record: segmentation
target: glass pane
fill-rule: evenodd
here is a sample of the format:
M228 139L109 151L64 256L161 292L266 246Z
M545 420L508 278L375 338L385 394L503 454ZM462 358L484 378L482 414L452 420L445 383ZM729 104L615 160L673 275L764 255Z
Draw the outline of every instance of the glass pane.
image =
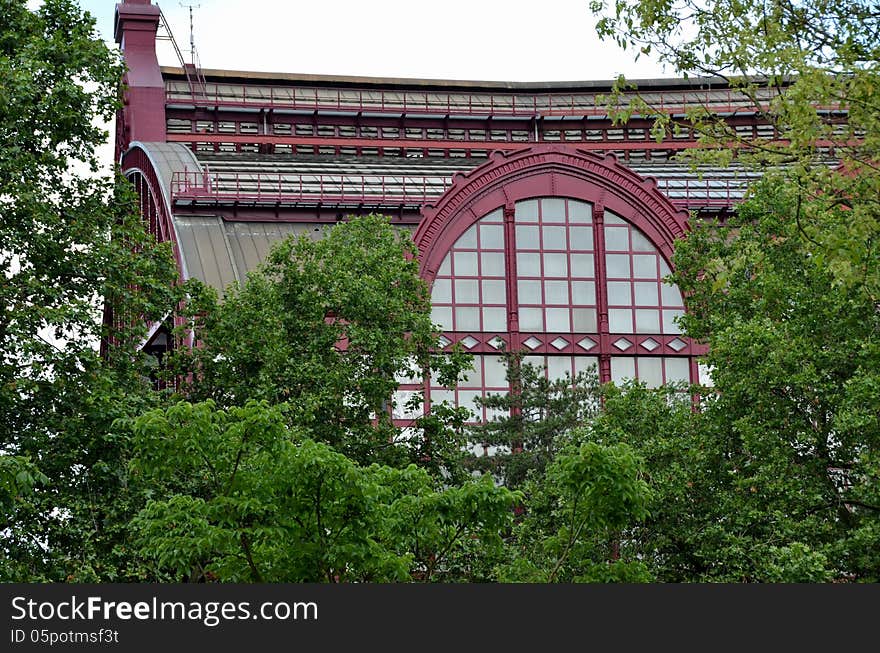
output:
M682 296L677 286L664 283L661 286L661 293L662 301L664 306L683 306Z
M638 309L635 311L636 333L660 333L660 318L659 311L654 309Z
M658 279L657 264L657 258L652 255L633 255L633 278L645 278Z
M597 321L595 309L588 309L572 308L573 326L573 331L579 333L597 333Z
M415 419L422 416L424 412L423 402L419 401L419 403L413 408L408 407L409 402L418 398L419 392L415 391L398 391L393 394L393 402L392 417L396 419Z
M482 303L487 304L506 304L506 286L504 281L492 279L488 280L483 279L482 282Z
M484 249L504 249L503 230L503 225L480 225L480 247Z
M539 308L519 308L519 326L521 331L543 331L543 310Z
M605 224L622 225L627 225L628 223L614 213L606 210L604 217Z
M479 303L478 282L476 279L455 279L455 299L456 303L474 304Z
M594 254L570 254L571 264L571 276L576 277L593 278L595 274Z
M552 381L563 379L567 376L572 377L571 367L572 361L571 357L563 356L547 356L547 376Z
M517 202L515 206L515 222L537 222L538 216L538 201L534 199Z
M681 381L688 383L690 382L690 363L689 358L665 357L666 377L666 383L669 384Z
M477 254L474 252L454 252L454 274L457 276L477 276Z
M432 389L430 394L432 403L441 404L439 403L445 402L450 405L454 405L454 396L453 391L437 389Z
M475 307L455 307L455 330L460 331L480 331L479 318L479 309Z
M546 308L546 330L549 332L571 332L570 324L569 313L569 308Z
M629 229L624 227L606 226L604 231L605 235L605 242L606 250L613 251L629 251Z
M482 276L501 277L505 277L505 271L504 254L499 252L483 252L480 254L482 270Z
M653 252L656 250L652 243L637 229L633 228L631 232L632 240L632 248L634 251Z
M568 305L569 301L568 285L568 281L544 281L545 295L545 301L547 304L560 305Z
M471 412L473 419L482 419L482 408L477 403L477 398L483 396L481 391L462 390L458 392L458 406L466 408Z
M595 305L596 301L595 288L595 283L591 281L571 281L572 291L572 300L573 304L588 305Z
M658 306L658 285L653 282L637 282L632 285L634 285L635 297L635 305L642 306Z
M635 367L633 358L625 357L611 357L611 378L614 383L622 383L626 379L631 379L635 378Z
M606 262L607 276L610 278L631 278L630 267L630 256L626 254L606 254Z
M674 309L672 310L663 310L663 333L670 334L680 334L682 329L675 323L675 319L683 315L683 310Z
M610 281L607 283L608 293L608 301L609 305L617 305L632 306L631 282L620 282Z
M522 360L523 365L529 365L536 368L539 372L545 370L546 364L546 357L538 355L524 356Z
M572 250L593 250L593 232L591 227L569 227L570 246Z
M568 263L566 254L558 254L548 253L543 255L544 263L544 276L549 277L568 277Z
M448 306L433 306L431 316L432 322L440 326L440 330L447 331L453 330L452 317L452 308Z
M653 388L657 388L663 384L662 371L662 360L658 357L638 357L638 376L641 381L645 382L648 387Z
M486 418L487 421L492 421L507 417L509 416L509 409L500 408L489 408L485 408ZM507 396L508 392L493 392L488 394Z
M536 253L523 253L521 252L516 254L517 268L517 273L521 276L541 276L540 263L540 255Z
M609 309L609 331L613 333L633 333L632 316L632 311L629 309Z
M542 226L543 249L548 250L567 250L566 233L566 228L562 226Z
M515 230L516 240L516 245L518 250L535 250L539 249L539 231L537 226L525 225L517 225Z
M569 222L574 223L587 223L591 222L591 205L583 202L572 200L568 200L568 206Z
M506 377L506 365L503 358L492 356L485 356L483 360L485 376L485 383L486 387L507 387L508 383Z
M574 359L574 364L575 374L587 371L593 368L593 372L598 367L598 360L596 357L586 356L576 356Z
M438 271L438 275L443 276L449 276L451 273L451 254L447 254L442 263Z
M507 331L507 321L506 308L498 307L486 307L482 309L483 317L483 331Z
M395 380L401 384L412 384L421 382L423 375L422 371L419 369L415 358L411 357L406 360L405 366L394 375Z
M660 277L663 278L671 274L671 270L665 261L661 256L659 261L660 271Z
M451 303L452 299L451 294L451 279L435 279L432 289L432 302L439 303Z
M474 370L464 372L464 378L459 383L459 387L466 388L473 388L482 387L482 357L478 356L473 356L473 362Z
M520 304L541 304L541 282L537 280L518 280L517 284L518 292L518 296Z
M471 249L477 249L476 225L473 225L459 238L454 247L456 248Z
M544 198L542 201L542 221L565 222L565 200L560 198Z
M480 220L480 223L495 222L503 222L503 209L499 208L489 213Z

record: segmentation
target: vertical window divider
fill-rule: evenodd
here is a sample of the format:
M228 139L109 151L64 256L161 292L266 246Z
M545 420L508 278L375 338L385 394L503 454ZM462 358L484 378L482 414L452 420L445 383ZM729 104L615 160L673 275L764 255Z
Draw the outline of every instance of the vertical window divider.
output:
M610 340L609 333L609 321L607 287L606 252L604 226L604 217L605 209L604 205L597 202L593 207L592 216L594 235L596 298L598 316L598 334L600 342L599 360L598 369L600 382L604 383L611 380L611 363L609 349Z
M510 341L508 345L508 351L518 351L520 347L518 301L515 227L515 205L511 202L507 202L503 209L504 240L505 254L505 279L506 297L508 309L508 329Z

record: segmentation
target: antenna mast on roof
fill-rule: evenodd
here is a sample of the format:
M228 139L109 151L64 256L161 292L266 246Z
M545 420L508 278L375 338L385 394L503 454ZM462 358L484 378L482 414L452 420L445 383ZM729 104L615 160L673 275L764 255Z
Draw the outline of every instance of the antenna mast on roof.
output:
M200 64L194 43L193 15L191 9L200 7L200 5L185 5L181 2L181 6L188 7L190 14L190 28L191 62L187 63L174 37L164 13L159 8L160 23L165 33L164 35L157 35L157 39L170 40L181 67L185 73L187 81L194 99L198 97L205 97L206 80L202 74Z
M193 10L195 8L200 8L200 4L188 4L180 2L180 7L188 8L189 12L190 34L190 43L191 65L196 66L196 51L194 43L194 33Z

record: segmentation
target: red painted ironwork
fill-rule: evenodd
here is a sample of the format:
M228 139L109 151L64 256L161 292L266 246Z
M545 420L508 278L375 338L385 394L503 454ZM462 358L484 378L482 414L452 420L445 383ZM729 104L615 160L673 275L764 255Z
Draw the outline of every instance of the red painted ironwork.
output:
M337 203L373 203L392 206L405 205L423 206L437 201L452 185L451 178L440 176L329 174L242 173L176 172L172 179L172 202L244 203L249 202L285 204L312 203L330 204ZM733 206L741 200L746 190L748 179L700 179L682 176L654 180L658 188L674 206L680 209L718 209Z
M655 242L667 258L671 255L674 240L684 235L687 215L658 190L654 180L643 178L611 157L599 157L592 153L566 146L537 145L527 151L512 154L494 153L487 162L464 175L454 175L453 186L437 204L423 208L425 218L415 236L423 269L432 280L443 253L447 251L457 237L449 226L461 221L471 223L478 217L512 200L543 196L563 196L602 202L606 208L631 221Z
M413 149L482 150L521 151L534 146L536 141L444 140L435 140L392 138L303 137L268 135L213 134L195 132L168 134L166 140L170 142L226 144L265 145L297 145L347 147L391 147ZM582 149L599 150L682 150L695 148L701 146L694 140L666 140L659 143L649 139L621 141L605 139L595 140L543 141L549 143L566 142Z
M452 398L460 405L470 405L472 397L501 392L516 392L515 385L501 381L496 368L491 381L486 368L501 354L499 339L532 359L543 360L558 373L562 370L572 374L594 361L604 383L628 369L661 383L682 380L697 381L688 362L692 357L705 353L705 349L682 334L660 315L663 310L682 307L681 298L663 294L664 258L659 249L648 246L634 226L608 213L601 203L592 202L592 211L584 213L589 196L577 200L548 196L504 204L471 221L480 211L463 214L449 228L455 241L445 252L433 282L432 301L436 317L444 327L445 350L457 345L482 358L476 361L475 372L453 390L432 384L427 394L427 402ZM605 262L606 250L631 258L626 271L610 269ZM608 322L608 311L623 306L632 313L628 327ZM606 317L578 322L574 312L578 307L597 310ZM605 290L609 282L630 284L629 299ZM634 312L641 310L656 312L656 327L640 323ZM635 257L653 260L653 274L636 265ZM548 266L548 256L564 256L564 267ZM529 264L523 257L527 270L519 268L522 256L537 255L541 262ZM497 308L505 309L506 322L486 315ZM654 288L658 297L652 301L642 292L647 285ZM502 267L484 257L501 255L504 260ZM591 255L592 263L573 259L577 255ZM587 285L594 285L595 295L583 294ZM607 229L615 232L609 242L604 238ZM489 419L485 410L478 410L478 418ZM503 226L503 246L497 230ZM558 294L561 286L567 299Z
M433 91L320 87L306 87L230 84L208 81L203 93L194 94L185 89L166 88L166 103L170 105L185 103L200 107L235 107L363 113L372 112L407 114L485 116L489 115L530 118L545 116L604 116L608 113L602 92L580 93L514 93ZM653 111L670 114L683 114L693 107L704 107L715 113L751 113L769 108L769 100L757 106L747 97L731 88L664 90L646 88L640 93L649 100ZM636 98L638 93L625 93L624 98Z
M365 175L334 174L232 173L220 175L208 172L175 172L172 179L172 201L177 202L184 200L207 202L257 202L290 203L318 202L323 203L342 202L375 203L387 205L423 205L440 197L451 185L451 179L441 176Z

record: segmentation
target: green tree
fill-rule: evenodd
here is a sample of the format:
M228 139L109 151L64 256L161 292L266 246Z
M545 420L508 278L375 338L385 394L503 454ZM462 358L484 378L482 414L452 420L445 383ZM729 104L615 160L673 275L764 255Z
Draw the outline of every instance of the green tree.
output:
M812 262L828 268L840 284L860 288L876 300L880 291L880 271L871 263L880 257L880 203L880 169L877 164L880 147L880 11L871 0L760 1L722 0L713 3L696 0L592 0L590 9L602 15L598 25L599 35L659 59L677 74L718 76L729 83L743 111L754 111L757 119L775 127L772 137L743 137L732 121L707 106L694 105L682 121L658 108L646 96L637 96L632 103L619 104L624 96L612 93L611 101L618 106L617 117L624 120L635 113L655 116L655 135L659 136L678 127L693 128L706 147L695 152L696 161L737 161L772 172L778 182L799 190L790 218L799 225L798 240L812 255ZM630 86L624 79L619 81L618 92Z
M880 562L876 549L880 520L878 449L880 445L880 348L880 318L875 304L860 287L842 288L828 270L816 266L799 244L797 223L791 217L797 202L797 189L764 182L725 227L700 223L677 248L673 278L688 298L689 312L682 321L687 334L710 344L707 357L715 387L702 389L700 411L662 391L652 391L636 386L607 390L602 413L590 427L590 438L602 443L627 442L645 459L645 477L653 492L648 518L629 532L621 544L622 555L639 557L659 580L678 582L821 582L834 579L877 582Z
M861 579L878 578L878 557L863 547L866 534L876 535L880 505L870 497L876 497L877 453L880 442L880 347L880 313L863 284L840 285L831 270L817 266L800 245L796 213L800 190L768 181L760 186L754 199L740 207L734 223L725 228L700 227L677 249L675 280L689 298L689 313L683 321L687 333L710 344L708 357L717 392L705 408L706 417L725 441L731 483L749 499L730 519L752 521L740 531L766 544L804 544L828 559L828 571Z
M493 484L489 476L449 488L439 488L428 472L413 465L399 469L375 464L362 466L286 424L291 406L249 401L245 406L219 410L211 400L199 404L179 403L164 410L154 410L128 423L134 432L132 467L136 478L148 486L153 497L133 523L140 552L156 564L155 576L177 580L216 580L226 582L386 582L412 580L475 580L488 565L479 559L500 555L501 533L511 523L514 493Z
M118 443L109 430L114 418L139 411L149 400L149 388L137 349L146 322L162 317L172 305L174 266L168 248L156 246L143 230L132 195L123 182L98 176L95 148L108 138L94 123L110 120L115 110L122 69L118 55L108 50L96 33L93 19L68 0L47 0L35 11L28 10L24 0L2 0L0 34L0 237L0 454L4 468L14 460L29 460L34 478L49 478L50 482L36 484L25 499L3 504L0 580L119 579L130 573L121 544L129 516ZM98 352L98 342L112 340L116 344L103 359ZM105 307L116 320L101 320Z
M642 461L629 445L622 443L606 445L584 440L584 433L580 431L548 466L543 477L526 483L528 500L524 519L517 525L511 542L510 561L498 569L499 579L508 582L644 582L652 579L644 564L634 559L621 559L615 547L621 533L646 517L650 496L649 486L642 477Z
M452 384L465 361L463 355L441 356L435 353L437 333L431 321L429 296L425 282L419 276L411 237L393 227L385 216L368 216L337 224L316 241L304 236L285 241L274 248L264 266L250 274L245 285L228 288L222 303L209 291L189 302L194 317L191 325L200 346L178 351L175 370L181 376L196 371L182 390L190 400L213 399L221 408L241 405L251 399L290 404L288 420L317 441L324 442L359 463L381 462L400 467L409 462L445 467L447 473L454 473L461 448L460 432L435 421L423 423L418 441L407 440L391 418L391 403L402 380L409 375L417 383L427 369Z
M470 468L491 472L507 486L513 489L521 489L527 478L539 479L560 450L569 442L572 431L596 415L599 408L599 385L597 371L580 372L574 379L567 375L563 379L551 380L547 378L545 369L523 361L524 353L504 353L507 366L507 378L514 390L508 394L491 395L481 400L480 404L500 413L498 417L483 424L472 426L467 437L474 443L496 447L495 453L490 456L469 457L467 463Z

